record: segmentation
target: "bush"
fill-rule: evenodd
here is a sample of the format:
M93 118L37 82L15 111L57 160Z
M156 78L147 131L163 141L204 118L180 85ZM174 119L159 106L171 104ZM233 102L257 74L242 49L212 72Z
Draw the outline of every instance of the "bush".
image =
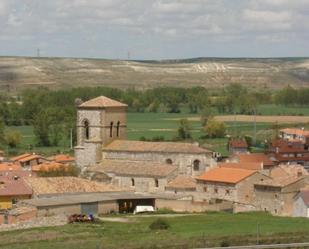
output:
M229 247L230 245L231 244L227 241L225 240L221 242L220 245L222 247Z
M149 228L152 230L166 230L170 228L170 227L169 223L166 220L159 218L157 219L150 224Z

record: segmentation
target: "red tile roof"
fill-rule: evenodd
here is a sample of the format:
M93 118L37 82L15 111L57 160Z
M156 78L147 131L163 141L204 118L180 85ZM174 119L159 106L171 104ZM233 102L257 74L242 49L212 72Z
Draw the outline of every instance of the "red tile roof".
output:
M21 164L22 163L38 159L41 159L42 157L38 155L31 155L26 157L25 157L18 160Z
M75 161L75 158L69 155L61 154L57 154L59 155L56 155L52 157L50 157L50 159L55 161L56 162L62 163L73 162Z
M94 98L85 102L80 105L79 104L79 108L97 108L114 107L127 107L127 105L123 103L117 101L104 96L100 96L95 98Z
M249 163L222 163L218 164L219 167L232 168L244 169L251 170L259 170L263 169L263 167L262 163L258 162L258 163L247 162Z
M267 166L273 166L274 164L267 155L260 153L253 153L249 154L240 154L236 156L239 158L239 163L263 163L264 167Z
M44 172L53 170L57 170L61 168L61 167L66 168L67 166L63 164L55 162L48 162L44 163L32 166L31 169L34 172Z
M17 171L22 170L22 168L19 164L11 163L0 163L0 171Z
M218 167L213 169L212 169L200 176L195 179L210 182L214 182L229 183L236 184L241 181L257 172L258 171L235 168L232 168Z
M179 153L198 154L211 153L209 150L202 148L197 145L191 144L192 143L169 142L149 142L139 141L119 140L115 140L103 148L103 151L114 151L137 152L150 152L173 153Z
M28 195L32 195L32 191L30 187L29 188L23 180L24 179L19 178L16 180L6 177L0 177L0 196L13 196Z
M234 139L230 141L229 142L229 146L233 148L248 148L248 145L246 141L241 139Z
M287 134L302 136L309 137L309 131L296 128L284 128L286 129L282 129L279 131Z
M26 153L25 154L19 155L15 157L12 157L11 160L14 161L19 161L21 159L32 155L33 154Z

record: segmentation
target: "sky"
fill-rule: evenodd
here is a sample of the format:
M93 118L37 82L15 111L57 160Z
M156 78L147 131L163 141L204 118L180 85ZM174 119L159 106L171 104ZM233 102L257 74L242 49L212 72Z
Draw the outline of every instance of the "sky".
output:
M0 55L7 56L37 56L39 48L39 56L54 57L82 57L93 58L154 60L202 57L304 57L309 56L309 0L138 0L0 0Z

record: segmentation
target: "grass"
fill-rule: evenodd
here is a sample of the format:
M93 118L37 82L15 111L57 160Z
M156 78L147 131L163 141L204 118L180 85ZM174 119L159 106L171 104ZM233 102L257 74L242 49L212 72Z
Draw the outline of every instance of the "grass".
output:
M187 248L209 246L219 246L222 241L226 241L231 245L256 244L257 223L258 224L261 243L270 243L301 242L309 239L309 219L302 218L275 217L265 213L242 213L238 214L222 213L215 213L210 213L164 218L170 226L169 230L161 231L150 231L149 226L157 217L131 217L132 222L128 223L106 222L97 224L74 224L57 227L39 228L7 232L0 233L1 239L1 243L0 248L29 248L33 249L40 248L64 248L68 249L72 248L124 248L128 249L147 248Z

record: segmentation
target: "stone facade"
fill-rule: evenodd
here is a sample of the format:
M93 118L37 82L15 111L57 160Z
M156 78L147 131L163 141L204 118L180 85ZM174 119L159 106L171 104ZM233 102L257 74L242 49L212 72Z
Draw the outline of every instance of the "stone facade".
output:
M293 216L296 217L309 217L309 210L308 206L307 206L302 198L298 195L294 202L293 211Z
M126 107L102 107L92 108L82 107L78 107L77 114L77 145L75 148L75 154L77 166L82 167L92 165L101 161L102 157L102 147L115 139L126 139Z
M211 155L203 154L178 153L166 153L162 152L158 153L150 152L128 152L122 151L118 152L114 151L113 152L107 151L103 151L103 159L111 159L137 161L149 161L161 163L170 163L178 167L179 174L185 174L195 176L199 175L215 164L215 161L211 157Z
M274 215L287 216L292 216L293 212L294 197L298 193L300 189L306 186L306 177L299 180L286 186L268 186L256 185L254 189L254 193L255 197L253 202L257 209L258 210L269 212Z

